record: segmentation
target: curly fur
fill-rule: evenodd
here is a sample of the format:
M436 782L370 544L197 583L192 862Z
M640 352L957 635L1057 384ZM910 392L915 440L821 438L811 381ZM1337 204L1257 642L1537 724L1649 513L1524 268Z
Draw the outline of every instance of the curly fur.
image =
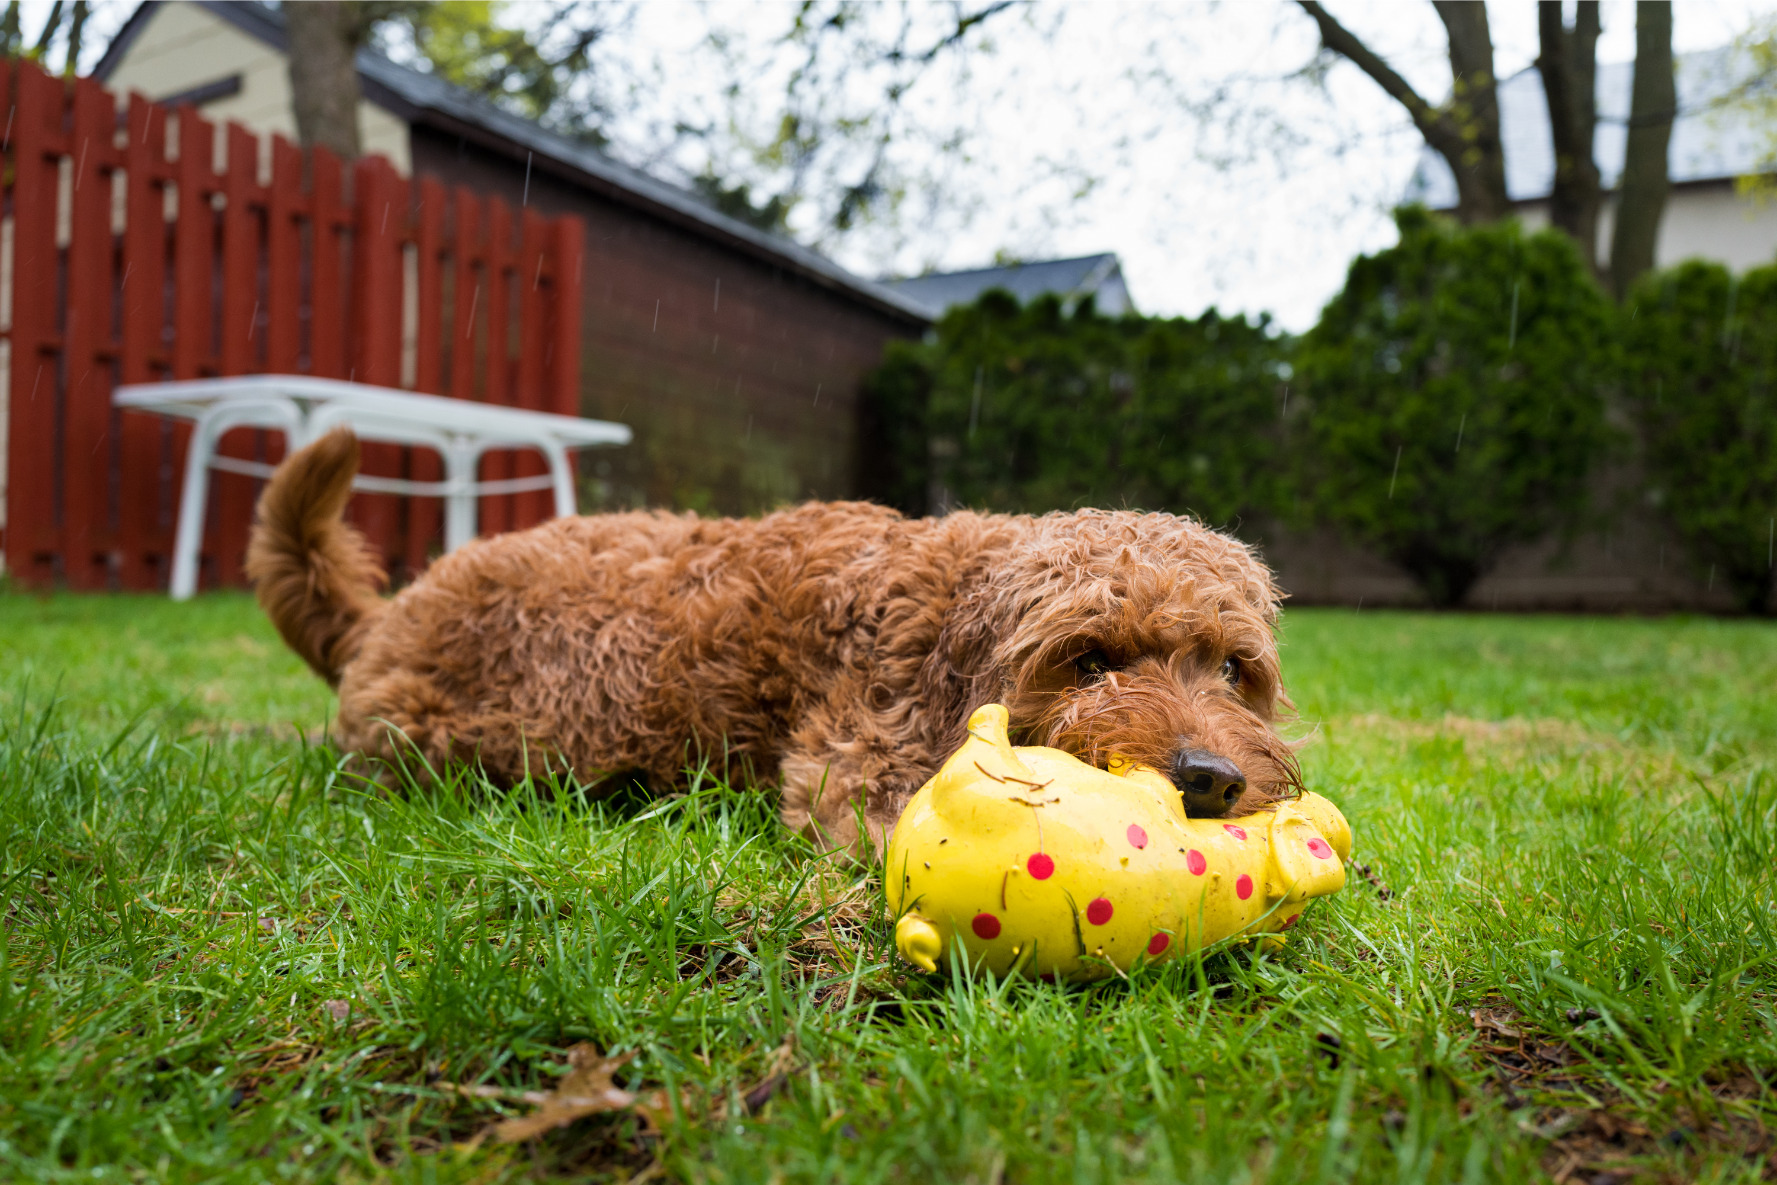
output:
M761 779L781 778L784 823L828 842L864 851L856 820L879 845L909 798L961 741L968 711L986 701L1005 702L1020 741L1060 746L1098 763L1113 751L1165 771L1182 749L1206 749L1235 761L1249 781L1237 811L1259 808L1301 787L1292 751L1272 727L1287 710L1273 636L1280 593L1249 548L1190 519L1159 513L1081 511L1033 517L962 513L914 521L869 503L810 504L743 521L646 512L568 518L461 547L387 602L373 596L375 573L338 517L350 479L351 437L338 432L290 458L263 495L251 554L261 602L292 646L340 689L339 742L375 760L415 751L429 762L478 761L495 779L516 780L548 763L594 783L622 773L670 786L700 757L743 761ZM1075 660L1094 651L1108 659L1109 673L1083 675ZM1233 685L1223 674L1229 658L1239 665Z

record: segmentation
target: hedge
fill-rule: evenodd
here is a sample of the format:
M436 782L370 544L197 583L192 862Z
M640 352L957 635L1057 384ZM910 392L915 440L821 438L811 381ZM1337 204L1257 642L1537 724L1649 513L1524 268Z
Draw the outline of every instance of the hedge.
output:
M1236 529L1279 519L1295 527L1326 525L1403 566L1435 605L1457 605L1506 547L1582 521L1592 471L1616 440L1608 410L1615 404L1639 430L1653 500L1750 611L1770 607L1777 532L1777 265L1734 279L1719 265L1695 263L1644 278L1620 311L1594 282L1567 237L1552 231L1527 233L1515 222L1464 229L1412 207L1398 212L1399 243L1353 262L1344 287L1300 340L1278 334L1265 317L1103 318L1088 303L1070 314L1052 297L1022 308L1003 291L948 313L925 342L895 344L866 384L865 479L871 495L915 514L956 506L1034 512L1088 505L1171 509Z
M941 510L940 502L1007 511L1038 512L1086 505L1164 508L1189 512L1219 526L1278 503L1287 483L1279 426L1289 344L1264 322L1222 317L1212 310L1197 319L1106 318L1085 302L1070 315L1053 296L1021 308L1012 296L998 291L944 316L931 343L896 343L867 383L866 480L874 496L913 513Z
M1606 398L1615 380L1614 307L1590 277L1569 238L1553 231L1526 235L1515 221L1464 230L1415 208L1398 213L1399 245L1353 262L1345 285L1295 352L1309 432L1297 459L1305 502L1314 515L1397 562L1415 577L1435 605L1457 604L1508 544L1536 539L1583 505L1588 472L1606 442Z
M1650 500L1662 506L1702 560L1713 567L1745 610L1758 612L1770 609L1777 525L1777 265L1753 269L1737 280L1719 264L1691 261L1667 272L1646 276L1632 291L1624 312L1627 389L1642 434Z

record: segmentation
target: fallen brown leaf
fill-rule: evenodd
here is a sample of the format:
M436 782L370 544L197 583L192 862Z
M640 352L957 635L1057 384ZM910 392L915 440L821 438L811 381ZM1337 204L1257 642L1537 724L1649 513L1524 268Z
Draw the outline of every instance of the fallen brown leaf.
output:
M628 1111L636 1108L637 1094L615 1087L613 1074L635 1057L634 1052L615 1058L601 1056L592 1044L580 1043L569 1049L569 1070L554 1091L544 1096L531 1114L503 1121L493 1126L492 1133L497 1142L511 1143L533 1138L591 1115Z
M1505 1009L1477 1009L1471 1010L1470 1016L1476 1030L1484 1032L1490 1031L1509 1038L1518 1038L1522 1036L1521 1030L1515 1027L1513 1022L1517 1019L1514 1013Z
M793 1070L795 1049L795 1038L793 1033L786 1037L773 1053L766 1077L746 1092L743 1097L743 1106L747 1115L756 1114L783 1088Z

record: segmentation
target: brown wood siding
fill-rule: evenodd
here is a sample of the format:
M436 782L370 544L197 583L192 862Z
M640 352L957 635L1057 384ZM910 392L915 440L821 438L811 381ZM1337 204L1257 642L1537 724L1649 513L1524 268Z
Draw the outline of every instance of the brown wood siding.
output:
M584 454L583 506L606 509L658 506L746 515L798 500L853 497L856 489L859 387L863 375L879 361L885 342L916 329L852 298L535 167L525 194L525 165L417 124L412 129L413 172L527 203L547 215L578 214L586 224L581 408L585 415L629 423L637 437L628 448Z

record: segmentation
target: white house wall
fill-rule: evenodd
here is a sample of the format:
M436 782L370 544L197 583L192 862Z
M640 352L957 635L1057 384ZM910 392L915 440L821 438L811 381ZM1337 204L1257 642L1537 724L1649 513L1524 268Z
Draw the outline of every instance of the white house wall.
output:
M1677 187L1670 191L1656 247L1656 266L1664 268L1692 258L1703 258L1724 264L1736 272L1777 262L1777 201L1763 201L1736 193L1731 182ZM1601 211L1598 233L1598 254L1601 261L1608 264L1616 203L1614 196L1607 199ZM1521 203L1515 210L1527 230L1539 230L1549 225L1547 201Z
M262 136L275 133L298 139L286 55L195 5L175 0L157 8L110 75L108 85L121 99L133 90L156 100L239 75L242 87L237 93L202 104L201 113L219 126L233 120ZM358 108L360 140L364 153L385 155L404 176L412 171L407 123L372 103L361 101Z

